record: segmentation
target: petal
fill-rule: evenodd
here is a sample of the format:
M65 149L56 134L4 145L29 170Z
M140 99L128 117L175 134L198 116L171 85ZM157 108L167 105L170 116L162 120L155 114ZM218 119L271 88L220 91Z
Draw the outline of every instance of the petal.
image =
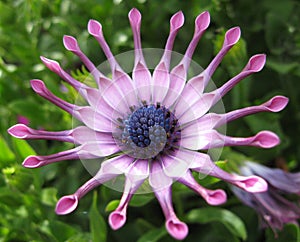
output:
M79 107L81 108L77 108L76 113L78 113L79 116L81 121L87 126L92 129L96 131L105 132L112 132L115 128L115 124L105 116L100 113L96 112L90 107Z
M255 136L244 138L231 137L223 135L214 130L209 130L191 134L192 133L186 132L190 130L186 129L183 129L181 135L180 145L183 147L194 150L206 149L217 148L227 146L251 146L263 148L272 148L280 143L278 136L274 133L269 131L262 131L255 135Z
M169 155L165 155L161 157L161 160L163 168L164 173L169 177L175 178L177 179L186 174L186 173L189 168L189 161L184 161L186 160L179 159L175 156Z
M287 98L283 96L275 96L268 101L262 104L261 105L248 107L233 111L220 115L221 119L217 124L216 127L218 127L224 124L232 121L242 117L260 112L278 112L284 109L288 103L288 98Z
M91 129L85 126L79 126L72 130L71 136L73 137L75 143L77 144L81 144L98 141L98 142L102 143L113 144L115 143L115 141L111 133L103 132L98 132Z
M114 73L114 77L115 83L114 83L119 89L122 94L122 95L126 102L129 107L134 107L138 105L139 103L137 99L137 96L133 81L131 79L127 74L116 70Z
M59 141L66 142L74 143L74 140L72 136L71 137L72 130L59 131L53 132L41 130L37 130L30 128L27 126L23 124L17 124L8 129L8 133L13 136L17 138L26 139L42 139L55 140Z
M194 35L189 45L181 62L184 66L186 71L187 70L188 70L193 54L198 43L203 34L208 27L210 22L210 17L209 12L206 11L197 16L197 17L195 21L195 26Z
M166 175L160 162L156 161L153 161L151 164L149 180L149 183L152 188L154 192L165 188L171 186L172 182L172 178Z
M88 25L88 32L97 40L100 45L110 64L110 66L113 73L116 68L121 69L119 65L113 55L103 35L102 28L102 26L98 21L94 20L89 20Z
M135 65L139 62L143 63L145 66L145 62L142 51L141 38L140 34L141 20L141 15L139 11L135 8L132 8L128 15L129 19L133 34L134 41L135 57Z
M226 54L238 41L240 37L241 33L240 29L239 27L235 27L230 29L226 32L222 48L221 49L205 70L200 75L204 77L204 85L205 87L208 83L211 77L215 71L218 66L221 62L223 58Z
M75 210L78 205L78 201L85 195L90 191L101 184L123 173L123 169L125 169L129 166L133 159L126 156L119 156L114 158L107 160L101 164L101 168L97 174L78 189L74 194L65 196L60 199L57 203L55 210L57 214L62 215L70 213ZM110 168L113 167L113 169Z
M160 62L164 62L166 66L167 69L169 69L171 60L171 54L176 36L180 28L183 26L184 22L184 16L181 10L171 17L170 22L170 32L165 46L164 53L162 57Z
M204 198L208 204L213 205L220 205L226 202L227 198L226 194L223 190L217 189L219 190L210 190L203 187L199 185L195 179L194 179L192 174L190 171L186 171L188 172L178 180L181 183L192 189Z
M91 159L96 158L95 156L91 154L84 151L82 146L80 146L73 149L65 151L59 152L55 154L44 156L29 156L23 161L22 165L27 168L35 168L43 166L64 160L72 160L81 158L86 159Z
M185 108L181 110L182 109L176 109L175 112L176 117L177 117L180 124L183 125L187 123L197 119L203 116L211 107L214 100L215 95L213 94L203 94L203 96L196 101L193 105L189 106L185 106ZM190 102L187 100L185 100L185 103L187 104Z
M138 62L133 71L133 79L138 95L139 99L143 102L150 103L151 97L151 74L149 70L147 69L145 65L140 62Z
M246 191L254 193L257 192L262 192L267 190L268 186L265 180L260 177L256 176L250 176L246 177L228 173L220 168L210 159L209 155L203 153L186 150L182 150L177 151L176 156L190 161L190 169L201 173L219 178L223 180L239 187Z
M30 81L32 88L37 94L48 100L60 108L64 110L69 113L80 121L81 121L80 117L74 112L74 109L78 106L69 103L57 97L51 92L47 89L43 81L35 79Z
M169 74L167 69L164 63L162 62L156 67L153 74L152 83L152 89L153 87L152 94L152 100L154 104L158 103L162 103L162 102L166 95L169 89L170 81Z
M180 96L177 101L175 106L175 110L177 110L177 112L182 113L185 111L186 111L187 106L190 107L195 103L203 96L203 92L204 88L203 83L204 78L200 76L199 76L192 78L184 87L184 88Z
M131 165L127 172L123 194L119 204L116 210L111 213L109 217L109 223L112 228L112 229L116 230L123 226L125 224L126 220L127 207L133 195L141 185L148 176L149 174L149 168L148 161L146 160L137 160L136 162Z
M95 66L89 59L81 50L76 39L75 38L71 36L65 35L63 38L63 43L66 49L70 51L79 57L84 64L93 76L99 87L100 89L101 87L101 86L99 82L99 78L104 76Z
M185 238L187 236L188 232L188 228L186 224L182 222L177 218L173 208L172 203L171 187L167 187L163 189L158 191L154 192L158 200L166 218L166 222L165 224L166 228L170 235L176 239L181 240Z
M173 105L182 92L185 86L186 80L186 72L183 65L182 64L177 66L171 71L170 76L170 84L168 92L164 100L164 105L167 107L169 107Z
M264 67L266 60L266 55L264 54L258 54L253 56L252 56L243 70L237 75L231 79L222 86L214 91L212 92L217 94L214 101L214 105L216 103L228 92L236 85L242 80L252 74L260 71Z

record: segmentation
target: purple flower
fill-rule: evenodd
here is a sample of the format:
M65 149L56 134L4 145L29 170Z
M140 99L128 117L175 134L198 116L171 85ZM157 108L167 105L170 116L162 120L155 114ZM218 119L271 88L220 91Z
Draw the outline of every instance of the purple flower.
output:
M141 14L136 8L129 11L129 20L132 28L134 41L134 67L131 76L124 72L112 53L103 35L101 23L91 19L88 24L88 31L99 43L110 64L112 79L100 72L81 50L75 38L65 35L63 40L65 47L79 57L96 81L98 88L93 88L78 81L62 69L56 61L41 57L44 64L77 90L89 105L81 106L69 103L52 94L41 80L31 80L31 86L36 93L72 115L83 124L71 130L51 132L32 129L24 125L18 124L10 128L7 132L16 137L26 139L50 139L76 143L76 148L48 156L28 156L22 165L31 169L63 160L101 158L105 159L96 175L79 188L74 194L62 197L58 202L56 208L56 214L67 214L75 210L80 199L92 189L122 174L125 175L124 191L118 207L109 217L109 224L115 230L123 226L126 220L127 207L133 195L146 180L151 187L161 206L166 219L166 229L175 239L184 239L188 233L188 226L178 219L172 205L171 185L175 180L192 189L205 199L210 205L218 205L226 202L226 193L222 190L209 190L198 184L192 175L194 171L217 177L251 193L261 192L267 190L267 183L258 176L241 176L225 172L216 165L207 153L198 152L225 146L253 146L263 148L275 147L279 142L277 135L269 131L262 131L252 137L242 138L225 136L216 129L240 117L260 112L278 112L286 106L288 99L282 96L277 96L258 106L248 107L222 114L207 113L229 91L244 78L262 69L265 63L265 54L259 54L252 57L241 72L216 90L209 92L203 92L211 77L224 56L240 38L240 29L235 27L227 31L222 48L205 70L190 79L187 78L192 56L199 40L209 25L210 16L207 11L196 17L194 35L182 59L174 68L170 68L172 49L177 33L184 23L184 17L181 11L172 16L170 23L170 31L162 57L152 73L148 69L142 50L140 34Z
M298 205L284 197L284 195L295 194L299 203L300 189L300 172L296 173L289 173L279 169L269 168L253 162L246 162L240 169L241 174L246 175L257 175L265 179L268 183L269 187L267 191L253 194L247 193L240 189L232 186L233 191L239 199L247 205L255 209L260 216L263 226L270 226L274 231L277 229L282 229L284 224L289 223L297 223L297 221L300 217L300 208L298 203Z

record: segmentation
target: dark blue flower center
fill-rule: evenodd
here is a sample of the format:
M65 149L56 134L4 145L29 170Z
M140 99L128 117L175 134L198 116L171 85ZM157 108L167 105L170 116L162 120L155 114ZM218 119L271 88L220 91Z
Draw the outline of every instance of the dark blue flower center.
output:
M159 104L155 105L145 105L137 109L126 119L122 121L122 125L120 125L121 132L116 136L118 141L119 146L121 146L122 150L136 158L153 158L167 150L172 148L180 138L180 130L178 121L173 113L163 106Z

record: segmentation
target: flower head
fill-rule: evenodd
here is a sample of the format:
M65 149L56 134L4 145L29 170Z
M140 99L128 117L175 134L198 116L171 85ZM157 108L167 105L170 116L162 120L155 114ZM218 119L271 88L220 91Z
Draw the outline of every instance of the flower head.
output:
M299 198L300 194L300 173L292 173L286 172L280 169L271 168L252 162L247 161L240 169L241 174L246 175L257 175L262 177L268 182L269 188L266 192L251 194L247 193L240 189L235 187L231 188L238 198L247 205L255 209L260 216L263 226L270 226L274 231L277 229L282 229L284 224L289 223L297 223L297 221L300 217L300 209L299 204L293 202L284 197L285 195L294 194Z
M217 128L241 117L259 112L278 112L286 106L288 99L282 96L276 96L263 104L221 114L207 112L228 92L244 78L262 69L265 63L265 54L259 54L252 57L241 72L216 90L209 92L203 92L211 77L224 56L240 38L240 29L235 27L227 31L221 50L206 68L194 77L188 79L188 73L195 47L210 23L210 15L205 11L196 18L194 34L183 57L175 67L171 68L172 49L177 33L184 23L184 17L182 12L175 13L170 20L170 32L163 52L159 62L151 74L144 57L140 37L141 15L137 9L132 9L129 13L129 20L133 31L134 47L134 65L131 76L125 72L112 53L104 37L101 24L95 20L89 20L88 31L99 43L108 60L111 71L111 78L100 72L81 50L75 38L70 36L64 36L63 41L65 48L78 56L94 78L99 88L93 88L78 81L61 68L57 62L41 56L42 62L51 70L72 86L88 103L84 106L69 103L53 95L41 80L31 80L31 86L36 93L64 110L83 124L71 130L51 132L35 130L19 123L7 131L15 137L26 139L50 139L76 143L76 148L48 156L28 156L22 165L31 169L64 160L104 158L99 171L73 194L61 198L56 205L56 214L67 214L75 210L80 199L88 192L98 186L122 174L125 175L124 191L118 207L109 217L109 224L114 230L122 227L126 220L127 208L131 198L147 179L162 208L166 221L166 229L176 239L184 239L188 232L188 226L177 218L172 205L171 185L175 180L192 189L205 199L208 204L217 205L226 202L226 193L222 190L209 190L197 183L192 174L193 171L217 177L251 193L261 192L267 190L267 183L258 176L241 176L225 172L214 163L208 154L200 151L226 146L250 146L269 148L276 146L279 142L277 135L269 131L262 131L251 137L243 138L227 136L218 132Z

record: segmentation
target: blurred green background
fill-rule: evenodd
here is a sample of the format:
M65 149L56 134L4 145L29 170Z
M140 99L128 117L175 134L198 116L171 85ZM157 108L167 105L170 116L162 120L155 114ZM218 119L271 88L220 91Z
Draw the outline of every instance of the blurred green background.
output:
M241 26L242 38L239 43L224 60L213 77L215 84L219 86L241 70L251 55L258 53L267 53L267 63L263 71L243 81L230 92L224 100L226 111L251 105L259 104L278 94L290 97L290 102L286 109L278 114L263 113L236 121L228 127L228 134L235 136L249 136L263 129L268 129L277 133L282 139L281 145L270 150L252 148L226 149L222 159L239 159L240 154L272 167L278 167L291 171L299 171L300 149L300 63L300 2L296 0L247 0L243 1L225 0L195 0L189 1L169 0L165 1L151 0L116 1L106 0L53 0L22 0L10 1L0 0L0 204L0 241L140 241L174 241L164 230L164 220L160 207L152 195L136 197L128 211L128 220L124 228L114 232L107 225L108 214L116 205L121 194L103 186L92 192L80 201L79 208L72 214L65 216L57 216L53 210L59 197L71 193L91 177L79 161L68 161L33 170L25 169L21 165L24 158L35 153L42 155L50 154L73 147L71 145L52 141L32 141L28 142L10 137L6 130L17 122L20 117L27 117L30 127L48 130L63 130L72 128L72 118L68 115L33 92L29 84L30 79L42 79L55 94L72 103L75 97L73 92L64 93L62 89L63 81L42 65L39 56L45 56L58 61L68 71L74 70L73 75L81 76L82 65L78 58L63 48L62 39L64 34L75 36L86 55L97 65L106 59L96 42L88 33L86 28L89 19L96 19L102 23L105 36L114 54L118 54L133 48L132 35L127 15L132 6L138 8L142 14L142 43L144 48L163 48L169 31L169 19L175 12L182 10L185 15L185 25L178 34L174 50L183 54L193 34L195 16L207 9L211 15L211 25L199 43L193 59L204 68L217 52L220 47L225 31L234 26ZM174 205L179 217L188 223L187 214L193 212L202 214L197 223L189 223L190 233L185 241L228 241L295 241L299 240L299 231L297 226L287 225L276 240L270 230L258 230L259 225L257 216L253 210L242 205L232 194L225 183L212 179L204 179L201 183L210 188L222 187L227 191L229 199L227 203L217 208L211 208L192 192L178 184L174 185ZM214 221L210 220L210 215L216 217Z

